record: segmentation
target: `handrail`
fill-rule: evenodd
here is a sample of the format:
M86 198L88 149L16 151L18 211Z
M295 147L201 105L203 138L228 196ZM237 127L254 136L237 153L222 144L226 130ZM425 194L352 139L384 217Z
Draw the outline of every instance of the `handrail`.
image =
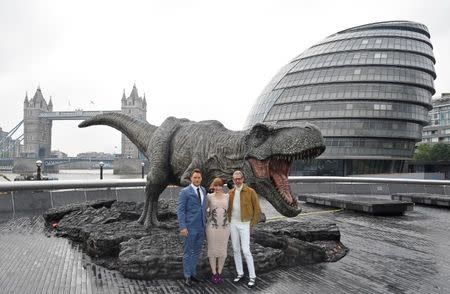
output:
M87 188L101 188L124 187L137 187L146 185L146 179L105 179L103 180L62 180L40 181L26 181L0 182L0 192L27 190L53 190L64 189ZM446 180L428 180L410 179L388 178L351 177L319 176L290 176L289 181L294 183L303 182L348 182L353 183L357 182L362 183L388 183L411 184L444 185L450 185L450 181Z
M38 181L24 181L4 182L0 182L0 192L16 191L25 190L53 190L64 189L87 188L101 188L124 187L130 187L145 186L147 180L143 179L107 179L103 180L60 180Z
M417 179L395 178L387 178L365 177L349 177L327 176L289 176L289 182L349 182L372 183L387 183L410 184L417 184L440 185L450 185L450 180L425 180Z

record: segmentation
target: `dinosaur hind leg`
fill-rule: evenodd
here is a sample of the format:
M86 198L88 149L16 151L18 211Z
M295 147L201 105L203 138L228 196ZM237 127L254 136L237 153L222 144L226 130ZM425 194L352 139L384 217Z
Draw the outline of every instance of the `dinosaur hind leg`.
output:
M137 221L140 224L144 224L146 217L147 213L148 213L150 201L150 197L148 197L148 187L149 185L147 183L145 190L145 202L142 213Z
M167 185L148 185L148 186L146 190L146 203L148 200L148 208L145 215L144 225L148 228L151 227L157 227L161 226L157 218L158 210L158 200L161 193L163 192Z

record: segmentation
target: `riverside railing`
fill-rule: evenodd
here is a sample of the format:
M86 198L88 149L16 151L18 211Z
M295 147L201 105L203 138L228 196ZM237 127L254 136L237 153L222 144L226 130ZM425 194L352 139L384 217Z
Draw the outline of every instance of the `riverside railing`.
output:
M141 187L146 185L146 179L105 179L103 180L66 180L44 181L26 181L0 182L0 192L4 192L30 190L49 190L72 189L106 188L123 187ZM392 178L353 177L321 176L289 176L289 182L296 183L328 183L372 183L387 184L391 183L404 184L429 185L441 185L445 186L450 185L450 180L439 180Z
M113 199L127 201L134 201L139 202L145 200L143 188L146 183L144 179L111 179L109 180L65 180L43 181L26 181L0 182L0 209L0 213L12 213L14 217L16 212L32 210L44 210L67 204L76 203L99 199ZM133 192L126 188L139 188Z
M358 195L362 196L367 195L382 195L389 196L396 193L418 193L450 195L450 181L446 180L415 179L407 178L355 177L316 176L292 176L288 178L294 194L309 194L324 193L341 194Z
M403 184L436 185L450 185L450 180L444 180L410 179L402 178L392 178L358 177L349 177L327 176L289 176L289 182L296 182L294 183L303 182L338 182L353 183L351 182L360 183L378 183L385 184L392 183Z
M124 187L136 187L145 186L147 180L143 179L111 179L107 180L105 179L103 180L63 180L41 181L24 181L4 182L0 182L0 192L20 191L27 190L50 190L73 189L105 188Z
M99 180L69 180L0 182L0 212L13 212L27 210L43 210L67 204L106 198L124 201L144 201L145 197L143 188L146 184L146 179L107 179ZM352 177L310 176L290 176L289 181L295 195L302 193L329 193L362 195L375 194L389 195L393 193L404 192L439 194L450 195L450 180L431 180L392 178ZM162 193L172 199L176 199L179 191L173 187ZM140 188L133 191L127 188Z

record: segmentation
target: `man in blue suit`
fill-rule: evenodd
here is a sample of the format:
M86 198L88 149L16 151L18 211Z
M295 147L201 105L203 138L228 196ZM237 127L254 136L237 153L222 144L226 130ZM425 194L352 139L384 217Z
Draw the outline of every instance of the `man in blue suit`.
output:
M185 279L185 283L188 287L192 286L192 282L201 282L197 279L196 274L197 262L201 253L204 239L206 218L206 190L200 186L202 179L201 171L198 169L194 169L191 173L191 184L180 191L177 210L177 214L179 225L180 235L184 237L183 270Z

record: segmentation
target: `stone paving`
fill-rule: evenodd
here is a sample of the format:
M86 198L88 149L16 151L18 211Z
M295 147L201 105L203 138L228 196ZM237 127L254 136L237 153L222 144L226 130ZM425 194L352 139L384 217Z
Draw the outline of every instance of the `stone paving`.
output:
M191 288L185 288L181 280L165 280L143 281L123 278L120 273L93 264L88 256L84 254L79 246L63 238L48 237L43 231L43 219L35 214L16 215L12 220L9 215L0 215L0 293L75 293L257 293L437 293L450 293L450 211L446 209L416 206L414 211L407 211L404 216L388 217L378 217L304 204L304 213L298 217L336 222L341 232L341 240L350 250L346 257L335 263L325 263L278 270L258 275L257 288L249 290L244 284L235 285L228 280L223 284L218 286L205 282ZM270 220L280 216L263 200L263 209Z

